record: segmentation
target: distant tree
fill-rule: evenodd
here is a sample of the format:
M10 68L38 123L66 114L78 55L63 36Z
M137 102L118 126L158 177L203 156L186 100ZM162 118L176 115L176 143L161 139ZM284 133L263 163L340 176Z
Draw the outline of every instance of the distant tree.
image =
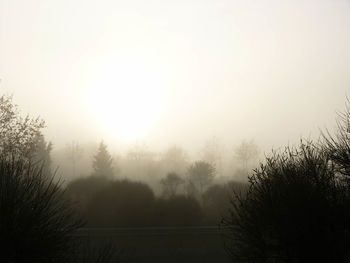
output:
M51 152L53 147L51 142L46 142L46 141L43 135L41 135L37 137L36 142L36 147L33 154L32 158L32 162L42 167L43 171L43 173L47 175L48 177L52 176L51 167L52 160L51 159Z
M241 164L241 169L246 175L247 177L249 168L250 168L253 161L256 161L257 158L259 153L259 149L254 140L248 141L243 140L238 147L236 147L234 151L235 157Z
M45 127L45 123L42 119L38 118L32 118L28 115L24 117L22 117L18 109L17 105L14 104L12 100L12 96L6 96L4 95L0 97L0 153L8 155L15 156L29 160L32 158L34 154L37 147L37 139L42 137L41 129Z
M217 172L221 174L222 166L221 168L222 148L219 139L215 137L211 138L211 139L206 141L202 149L200 154L201 156L201 160L202 160L210 164L215 168Z
M161 179L161 184L162 184L164 188L163 192L163 196L167 197L171 197L175 195L176 195L177 190L179 185L183 184L184 182L184 180L177 174L173 172L169 172L165 178Z
M72 166L72 174L74 178L76 175L76 166L78 161L82 158L84 151L82 147L80 146L78 142L72 141L71 143L67 144L65 152L66 152L67 159L71 162Z
M188 165L187 160L188 160L188 156L186 152L181 148L177 146L173 146L169 148L162 154L162 159L161 159L163 164L167 170L168 171L172 171L176 173L183 174L186 172L186 169Z
M98 176L103 176L108 178L112 178L114 174L114 170L112 165L113 161L113 160L107 149L107 147L102 141L99 146L97 154L94 156L93 163L93 168L94 170L93 175Z
M197 161L189 167L188 172L189 176L188 178L191 184L192 183L198 190L200 195L202 195L205 188L209 185L210 185L213 180L215 176L215 168L210 164L206 162L202 161Z

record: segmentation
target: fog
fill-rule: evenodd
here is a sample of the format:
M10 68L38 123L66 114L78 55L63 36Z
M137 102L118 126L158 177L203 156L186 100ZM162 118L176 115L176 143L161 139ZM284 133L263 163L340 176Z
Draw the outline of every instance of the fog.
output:
M0 194L0 227L4 253L2 257L5 262L32 260L39 262L237 262L348 262L350 238L350 145L349 134L350 112L349 75L350 55L350 0L140 0L63 0L57 1L35 0L0 0Z
M28 1L3 0L0 4L0 62L1 92L15 95L15 101L23 111L34 116L40 115L48 123L44 134L54 145L54 150L59 150L73 140L83 144L96 143L103 139L113 152L125 151L136 142L144 144L157 153L175 144L187 149L194 159L205 142L213 137L219 138L222 144L230 150L242 140L254 139L264 151L298 141L300 137L318 137L320 127L334 128L335 110L343 110L350 77L348 73L350 37L349 1L327 1L323 0L297 1L144 1Z

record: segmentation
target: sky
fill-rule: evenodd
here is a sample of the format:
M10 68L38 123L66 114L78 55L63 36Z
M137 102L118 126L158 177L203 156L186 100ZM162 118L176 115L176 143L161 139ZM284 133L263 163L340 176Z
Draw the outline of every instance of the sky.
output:
M110 146L127 145L136 141L143 142L157 150L175 144L191 149L196 149L210 138L216 137L226 146L237 144L244 139L253 139L266 150L298 141L302 137L317 137L320 129L333 129L337 110L343 110L350 85L350 1L340 0L185 0L147 0L110 1L72 0L0 0L0 93L13 95L22 112L45 119L47 126L45 134L58 148L73 140L83 143L105 140Z

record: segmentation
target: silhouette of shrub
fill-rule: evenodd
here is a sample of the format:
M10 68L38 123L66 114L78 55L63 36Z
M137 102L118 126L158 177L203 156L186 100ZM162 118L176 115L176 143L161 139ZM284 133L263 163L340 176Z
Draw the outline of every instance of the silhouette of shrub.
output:
M64 197L63 193L60 189L59 185L48 179L43 173L43 169L32 166L22 160L0 156L0 228L1 258L2 262L67 262L75 252L73 250L75 242L72 233L81 225L81 221L75 216L68 201Z
M87 206L91 199L98 192L113 182L106 177L98 176L88 176L90 177L80 178L75 180L69 183L66 188L65 192L68 198L70 198L77 206L80 212L84 214Z
M132 226L145 226L150 224L154 206L154 193L146 184L124 180L125 181L116 181L112 182L95 194L88 204L86 213L88 226L109 227Z
M168 199L158 199L155 207L154 220L155 225L162 226L183 226L200 225L202 222L203 215L201 207L198 201L193 197L182 196L178 195L179 196L174 196Z
M287 148L283 153L276 153L266 159L266 163L259 166L249 178L250 187L246 195L236 193L232 202L229 216L225 217L222 222L223 235L226 249L234 262L346 262L350 245L350 202L349 189L339 178L327 153L310 143L301 143L300 147L295 149Z

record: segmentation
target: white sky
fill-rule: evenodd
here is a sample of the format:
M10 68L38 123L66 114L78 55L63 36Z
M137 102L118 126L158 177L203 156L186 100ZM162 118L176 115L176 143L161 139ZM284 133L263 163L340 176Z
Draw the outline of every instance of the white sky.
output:
M242 139L254 138L256 142L266 148L277 147L297 140L301 137L318 136L319 128L334 127L335 110L342 110L350 87L350 1L340 0L254 0L146 0L110 1L50 0L0 0L0 93L13 94L15 101L25 113L42 116L47 122L46 134L58 147L73 139L82 142L97 141L103 138L110 144L122 144L126 133L130 135L126 141L140 140L155 148L163 148L174 143L187 148L197 148L214 135L229 146L237 143Z

